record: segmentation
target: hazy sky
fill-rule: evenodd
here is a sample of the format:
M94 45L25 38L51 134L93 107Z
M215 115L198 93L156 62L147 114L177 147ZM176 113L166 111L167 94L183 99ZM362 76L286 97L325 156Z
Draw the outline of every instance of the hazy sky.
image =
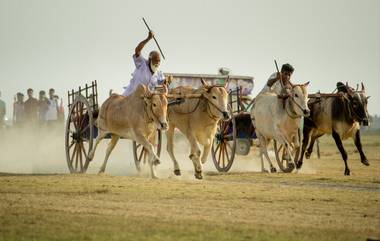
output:
M166 61L162 61L161 70L168 72L193 73L205 73L214 74L221 65L230 68L234 74L255 76L255 94L262 88L269 75L275 71L273 61L275 57L280 64L290 62L296 70L293 76L293 83L311 81L309 92L332 92L337 81L348 81L352 86L361 81L365 82L368 94L372 96L369 105L370 114L380 114L380 0L336 0L238 1L208 1L202 0L176 1L56 0L0 0L0 89L7 104L11 106L13 95L18 91L26 92L27 87L35 88L35 92L52 87L66 100L67 90L74 88L96 79L99 83L100 102L104 100L111 88L118 92L122 92L122 87L128 84L134 69L132 55L138 42L146 37L147 31L141 19L144 16L155 32L166 57ZM144 55L157 47L151 41L144 50Z

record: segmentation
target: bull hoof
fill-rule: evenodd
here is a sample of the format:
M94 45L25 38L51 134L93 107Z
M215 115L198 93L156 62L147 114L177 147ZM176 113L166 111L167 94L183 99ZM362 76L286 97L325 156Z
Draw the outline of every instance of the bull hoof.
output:
M100 175L104 174L105 171L103 170L99 170L98 175Z
M181 175L181 171L179 170L174 170L174 174L177 176L180 176Z
M311 152L307 151L305 153L305 157L306 159L310 159L311 155Z
M201 171L199 172L196 171L194 175L195 175L195 178L201 180L199 179L203 179L203 176Z
M293 169L295 168L295 164L291 162L292 163L288 163L288 169L294 170Z
M303 162L300 161L296 163L297 170L298 168L299 170L302 166Z
M344 175L349 176L350 175L350 171L347 167L347 169L345 169Z
M271 174L272 173L276 173L277 172L276 168L272 166L270 169Z
M262 169L261 172L264 173L269 173L269 171L265 169Z
M365 160L361 160L362 164L366 166L369 166L370 165L367 159L363 159Z

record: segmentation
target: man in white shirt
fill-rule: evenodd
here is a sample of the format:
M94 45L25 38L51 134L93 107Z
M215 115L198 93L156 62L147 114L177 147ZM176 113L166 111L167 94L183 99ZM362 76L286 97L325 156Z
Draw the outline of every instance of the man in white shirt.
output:
M154 34L152 31L150 31L148 37L144 40L138 44L138 45L135 49L135 54L133 55L133 59L136 67L129 85L125 88L123 95L127 96L133 93L139 84L143 84L147 86L150 90L154 90L155 86L163 83L165 79L164 74L158 69L160 64L160 54L156 51L151 51L149 55L149 60L145 59L141 54L142 49L143 49L147 42L153 38Z
M294 71L294 67L288 63L281 66L281 72L276 72L271 75L268 80L267 83L261 91L260 93L264 93L266 92L273 91L278 95L282 95L286 94L287 90L291 89L293 85L290 81L291 75L292 75ZM282 85L280 82L282 79ZM282 87L283 85L284 89Z
M55 91L52 87L49 91L48 107L46 113L46 120L48 124L48 126L51 126L55 124L58 119L58 101L56 96L55 95Z

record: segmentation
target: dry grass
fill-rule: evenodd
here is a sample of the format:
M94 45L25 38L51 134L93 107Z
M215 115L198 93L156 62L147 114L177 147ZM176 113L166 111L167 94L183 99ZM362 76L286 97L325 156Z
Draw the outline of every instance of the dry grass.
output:
M215 172L208 172L204 181L186 180L179 180L175 178L164 178L156 180L141 177L85 175L20 175L6 174L0 175L0 240L242 240L364 240L370 236L380 237L380 136L364 136L363 141L371 166L367 167L363 166L358 159L358 153L353 153L354 147L348 142L344 144L350 155L350 165L352 176L348 177L343 176L343 163L337 150L330 138L324 138L321 144L323 159L306 160L305 169L297 174L264 174L253 172L233 172L222 175ZM239 156L233 165L239 166Z

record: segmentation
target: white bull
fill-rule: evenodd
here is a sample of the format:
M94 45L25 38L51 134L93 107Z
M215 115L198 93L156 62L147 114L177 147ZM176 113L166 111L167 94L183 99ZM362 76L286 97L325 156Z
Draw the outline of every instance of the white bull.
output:
M269 157L267 150L267 146L272 139L276 140L279 144L285 146L286 154L291 156L286 158L292 160L291 153L291 147L296 148L300 147L300 141L298 135L298 131L300 127L300 121L301 117L310 115L310 111L307 104L308 100L308 96L307 87L309 82L302 85L294 85L291 90L290 96L284 100L279 98L277 94L273 92L260 93L255 100L254 108L252 108L251 113L252 122L255 128L256 133L260 143L260 153L262 172L266 171L264 168L263 154L265 156L270 166L271 172L276 172L276 169L273 165Z

